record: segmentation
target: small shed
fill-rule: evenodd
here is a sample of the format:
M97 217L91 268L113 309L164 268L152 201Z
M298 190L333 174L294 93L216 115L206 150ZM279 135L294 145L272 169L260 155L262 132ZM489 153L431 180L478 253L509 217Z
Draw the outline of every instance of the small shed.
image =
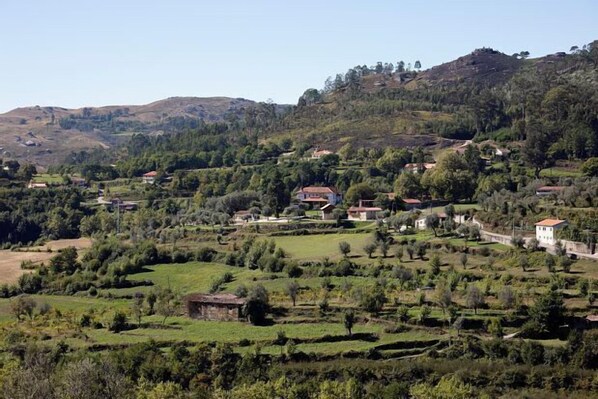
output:
M594 314L596 315L587 315L585 319L587 328L590 329L594 329L598 328L598 314Z
M320 208L322 221L323 220L334 220L334 216L333 212L336 207L329 203Z
M232 294L192 294L185 297L185 302L187 313L190 318L202 320L231 321L241 320L243 316L242 308L245 303L244 299Z

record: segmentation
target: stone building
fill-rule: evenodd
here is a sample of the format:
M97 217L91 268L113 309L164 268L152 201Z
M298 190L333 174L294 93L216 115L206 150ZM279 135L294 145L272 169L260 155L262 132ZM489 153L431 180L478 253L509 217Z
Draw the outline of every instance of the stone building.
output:
M192 294L185 297L186 310L189 317L195 319L205 320L234 321L239 320L243 318L242 310L245 300L233 294Z

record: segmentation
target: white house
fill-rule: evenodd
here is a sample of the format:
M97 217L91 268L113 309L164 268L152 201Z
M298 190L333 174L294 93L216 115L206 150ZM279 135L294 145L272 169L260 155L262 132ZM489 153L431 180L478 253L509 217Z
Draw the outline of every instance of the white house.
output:
M336 205L342 201L342 194L340 194L336 188L332 187L321 187L312 186L300 188L297 193L297 199L302 202L310 204L320 204L324 205L328 203L334 205Z
M416 163L407 163L404 167L404 171L407 171L413 173L419 173L420 169L424 172L427 170L434 168L437 165L434 163L424 163L420 164Z
M422 214L415 222L415 227L419 230L425 230L427 229L426 222L426 218L431 214L429 213L425 214ZM447 218L447 217L446 213L442 212L438 213L436 213L439 219L439 223L442 224Z
M321 150L317 149L313 151L311 159L319 159L323 157L323 156L330 155L334 154L334 152L329 150Z
M351 206L347 211L348 216L348 220L359 221L376 220L378 211L379 212L383 210L378 207L372 207L364 206L364 202L360 201L359 206Z
M565 187L563 186L540 186L542 187L538 187L536 191L536 195L541 197L545 196L549 196L555 194L557 194L565 189Z
M153 184L156 182L157 176L157 172L155 171L150 171L150 172L143 174L142 179L143 183L149 184Z
M568 224L566 220L552 219L545 219L535 224L536 228L536 238L540 244L549 245L551 246L555 244L557 240L556 233L557 230L567 225Z
M48 185L44 182L38 182L30 181L27 187L27 188L32 189L39 189L48 188Z

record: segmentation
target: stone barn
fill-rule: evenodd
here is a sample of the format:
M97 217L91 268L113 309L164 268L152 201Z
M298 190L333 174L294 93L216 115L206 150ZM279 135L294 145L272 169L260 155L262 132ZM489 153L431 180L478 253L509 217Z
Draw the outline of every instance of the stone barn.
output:
M239 320L243 318L242 310L245 300L233 294L191 294L186 297L185 301L187 313L190 318L204 320L231 321Z

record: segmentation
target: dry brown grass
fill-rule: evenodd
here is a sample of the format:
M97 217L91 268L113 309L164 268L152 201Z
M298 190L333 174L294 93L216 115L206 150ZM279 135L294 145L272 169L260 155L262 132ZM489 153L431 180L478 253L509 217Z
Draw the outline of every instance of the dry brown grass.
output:
M0 250L0 283L4 283L11 284L16 282L21 275L30 271L21 269L21 263L25 261L29 261L35 264L46 262L56 254L52 252L48 252L48 248L52 251L57 251L72 246L80 250L88 249L91 245L91 240L88 238L81 238L77 239L70 239L51 241L42 246L21 249L20 251Z

